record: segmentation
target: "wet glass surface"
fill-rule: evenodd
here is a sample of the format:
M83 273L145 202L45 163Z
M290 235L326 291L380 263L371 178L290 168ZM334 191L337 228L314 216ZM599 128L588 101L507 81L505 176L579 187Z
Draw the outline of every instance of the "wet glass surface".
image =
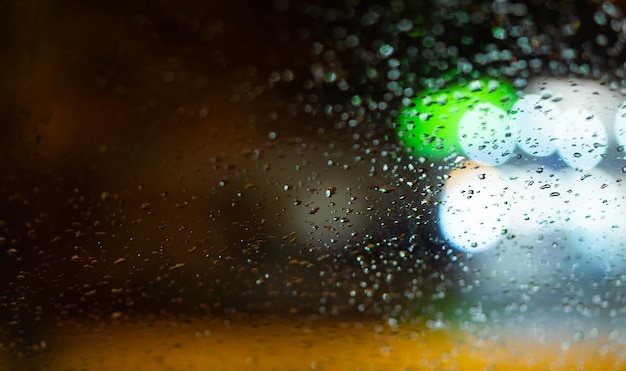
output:
M0 315L0 363L11 369L197 369L202 367L268 369L496 369L621 369L625 354L624 238L626 234L624 172L626 71L624 65L625 21L619 3L416 1L235 1L230 3L189 1L142 2L26 2L2 4L0 43L6 57L0 60L1 179L0 196Z

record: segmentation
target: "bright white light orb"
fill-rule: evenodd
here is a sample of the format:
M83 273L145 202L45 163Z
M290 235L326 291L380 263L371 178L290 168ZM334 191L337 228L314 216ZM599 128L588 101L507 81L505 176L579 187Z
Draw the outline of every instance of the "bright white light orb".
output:
M466 168L453 171L450 178L446 183L442 203L439 208L439 226L442 233L445 237L455 248L466 251L475 252L492 248L502 237L503 231L509 223L508 208L506 203L507 197L503 194L506 190L506 184L504 180L496 169L488 166L480 166L473 164Z
M573 206L570 214L572 227L569 234L569 245L585 253L591 253L603 259L614 259L618 257L624 258L624 243L626 243L626 187L620 179L603 170L594 169L587 172L570 173L567 186L571 189L570 195Z
M608 157L609 150L616 147L620 138L619 132L623 133L622 142L626 137L626 122L619 122L626 120L626 108L619 112L625 98L620 92L610 88L608 84L601 81L573 78L538 77L529 80L528 87L523 91L527 96L540 97L538 104L549 104L559 109L561 113L556 123L549 126L554 139L553 143L564 162L571 167L581 170L588 170L600 164L604 158ZM517 145L526 152L523 141ZM608 136L612 132L616 133L615 138ZM539 157L542 152L538 152L532 155ZM516 127L523 123L517 122ZM527 122L525 125L534 125ZM533 143L532 138L529 143Z
M537 263L581 259L573 264L593 262L594 266L607 266L626 268L626 182L622 182L625 165L617 146L626 146L626 103L624 96L600 81L546 77L530 79L527 87L507 113L485 102L464 113L459 123L458 132L459 143L470 162L464 169L453 170L440 195L439 227L444 238L459 251L483 252L480 256L492 256L497 260L509 259L512 263L506 277L512 278L523 270L515 268L515 261L527 258L528 268L527 273L538 274Z
M579 171L566 167L558 169L545 169L541 167L505 165L497 168L470 163L466 168L452 171L443 191L439 211L439 226L444 237L455 248L462 251L481 252L496 247L503 254L505 250L514 255L526 246L542 247L547 255L555 243L559 248L553 252L554 256L580 254L600 263L609 261L624 267L626 263L626 183L610 172L598 169Z
M626 146L626 101L624 101L619 107L615 115L614 122L614 133L617 143L622 146Z
M475 109L467 111L462 117L459 123L458 130L459 143L467 157L481 164L496 166L504 164L510 158L514 151L515 143L510 127L508 123L507 113L503 110L489 103L480 103Z
M560 156L564 162L574 168L585 170L595 167L604 157L607 151L608 142L607 131L603 122L592 112L585 109L570 109L561 116L562 124L557 127L556 134L558 138L556 145Z
M559 118L561 114L561 110L553 103L543 99L540 95L534 94L528 94L519 99L512 108L509 116L509 120L512 130L515 134L515 140L519 148L531 156L542 157L551 155L556 149L554 142L556 141L555 133L557 125L561 122Z
M500 169L501 174L506 180L510 197L508 202L511 209L508 230L519 239L525 236L536 240L536 236L550 235L568 229L569 215L572 210L573 205L569 203L566 192L570 189L568 181L569 175L573 170L569 168L562 170L545 169L541 167L521 166L505 166Z

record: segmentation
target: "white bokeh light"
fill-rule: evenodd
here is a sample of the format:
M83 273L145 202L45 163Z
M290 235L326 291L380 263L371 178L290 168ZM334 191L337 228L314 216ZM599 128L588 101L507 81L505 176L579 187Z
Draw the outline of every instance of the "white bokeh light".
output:
M527 94L540 94L543 100L553 103L563 112L572 109L584 109L593 112L596 117L606 124L612 124L616 110L624 100L624 95L618 91L611 89L609 85L599 80L572 78L560 78L544 76L542 77L536 77L528 80L528 86L523 90Z
M568 180L573 206L570 214L572 222L572 227L569 234L568 244L584 253L590 253L604 259L614 260L619 257L623 257L623 245L626 241L626 190L620 180L604 170L594 169L584 173L573 173L569 174Z
M595 167L604 157L607 151L608 142L607 131L603 122L591 111L584 109L571 109L561 115L562 124L557 126L556 136L558 137L556 145L560 156L566 164L574 168L585 170Z
M611 173L597 169L581 172L568 167L557 170L525 166L507 165L497 168L472 164L461 170L454 170L445 186L439 213L439 226L445 238L456 248L463 251L480 252L496 247L513 253L524 246L559 246L565 250L554 251L554 254L581 254L595 257L597 261L611 261L615 265L624 266L624 245L626 241L626 185Z
M446 183L443 198L439 210L439 226L446 240L450 241L455 248L467 251L476 252L493 247L500 239L504 230L509 223L505 192L506 184L497 170L491 167L474 165L470 164L466 168L453 171L450 178Z
M622 146L626 145L626 101L620 105L615 114L614 123L614 132L616 139L617 143Z
M556 105L536 94L528 94L518 100L514 105L509 116L510 123L512 130L515 134L515 139L518 147L530 155L538 157L544 157L552 154L556 148L554 143L556 139L555 134L556 126L560 122L559 118L561 111Z
M485 165L502 165L510 158L513 153L515 146L515 140L508 124L507 113L503 110L488 103L481 103L471 110L468 110L462 117L459 123L458 132L459 142L465 154L472 160Z
M464 114L459 124L459 141L464 152L471 161L462 169L453 170L443 189L439 211L439 226L445 239L459 250L472 252L529 246L544 246L546 254L592 254L596 260L622 261L620 249L626 244L626 187L616 175L596 167L608 156L609 149L616 144L626 145L626 102L608 87L598 82L574 79L538 78L530 81L525 95L519 98L509 113L487 103L482 103ZM509 162L516 148L535 158L533 166L516 160L515 164ZM553 155L555 151L567 166L548 162L541 158ZM615 138L608 137L614 132Z
M570 206L566 197L560 197L566 193L565 182L571 169L557 171L545 169L541 167L519 166L506 166L499 170L506 179L509 189L510 198L509 202L511 210L510 215L510 224L507 229L520 238L524 236L533 236L554 233L568 228Z

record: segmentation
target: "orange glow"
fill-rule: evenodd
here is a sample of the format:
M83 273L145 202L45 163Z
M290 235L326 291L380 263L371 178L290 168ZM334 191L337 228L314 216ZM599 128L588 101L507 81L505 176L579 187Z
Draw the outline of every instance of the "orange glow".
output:
M509 334L494 338L486 334L471 336L464 332L434 331L407 324L391 327L375 320L305 319L268 317L244 318L235 317L228 319L153 320L143 323L120 321L91 323L83 322L64 323L52 332L49 342L32 357L17 362L26 368L45 365L49 371L73 369L104 370L168 370L230 369L271 370L359 370L619 370L626 366L624 355L625 347L600 336L595 340L566 343L552 343Z

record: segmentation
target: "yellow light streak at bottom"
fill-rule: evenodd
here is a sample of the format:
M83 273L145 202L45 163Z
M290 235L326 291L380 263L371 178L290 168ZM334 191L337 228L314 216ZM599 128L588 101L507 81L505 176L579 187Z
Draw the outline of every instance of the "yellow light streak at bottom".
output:
M267 317L230 319L193 319L141 322L114 321L106 322L67 322L59 325L50 331L45 344L31 356L10 360L2 369L89 370L353 370L619 370L626 368L626 344L601 333L594 338L574 340L571 334L563 334L569 341L547 341L513 334L486 335L477 330L471 335L463 331L433 330L409 324L389 326L378 320L307 319Z

